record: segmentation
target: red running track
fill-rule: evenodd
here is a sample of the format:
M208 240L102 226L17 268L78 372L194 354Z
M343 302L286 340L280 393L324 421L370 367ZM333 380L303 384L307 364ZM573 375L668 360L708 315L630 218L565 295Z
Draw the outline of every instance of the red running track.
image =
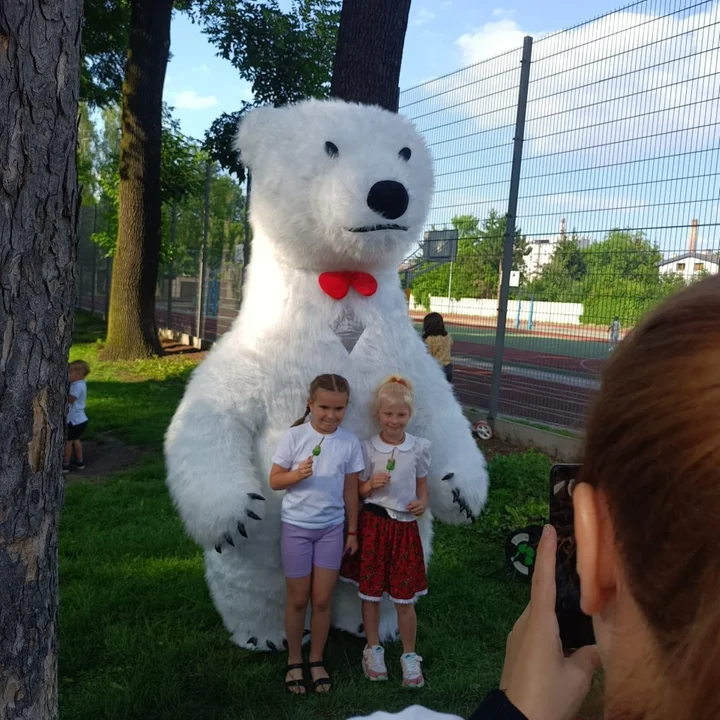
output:
M500 413L543 423L573 428L582 428L593 390L581 386L555 382L540 378L518 376L505 372L501 378L500 395ZM587 378L589 374L599 372L603 361L542 354L514 348L504 348L504 363L523 366L558 370L582 374ZM472 367L455 363L454 369L454 387L459 400L465 405L488 409L492 374L490 369ZM453 344L454 354L490 360L494 357L494 346L458 341ZM175 330L193 335L195 331L195 316L187 312L172 312L171 327ZM229 328L230 322L212 317L204 317L204 338L212 341ZM159 307L157 315L159 323L164 326L169 325L166 310ZM90 296L82 298L82 307L91 308ZM96 310L100 303L96 300Z
M587 410L594 392L591 388L554 382L540 378L526 377L506 373L501 376L499 412L504 415L531 420L541 423L579 429L584 427ZM454 364L454 388L459 400L464 404L480 408L489 408L492 370Z

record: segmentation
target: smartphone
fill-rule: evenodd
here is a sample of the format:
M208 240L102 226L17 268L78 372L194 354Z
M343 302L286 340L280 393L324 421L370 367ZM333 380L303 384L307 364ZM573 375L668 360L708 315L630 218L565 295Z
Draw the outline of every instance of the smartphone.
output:
M556 612L563 649L567 651L572 651L584 646L594 644L595 640L591 618L583 613L580 607L580 582L576 567L576 559L572 492L582 466L578 464L556 464L550 470L550 498L549 521L556 529L558 540L556 570Z

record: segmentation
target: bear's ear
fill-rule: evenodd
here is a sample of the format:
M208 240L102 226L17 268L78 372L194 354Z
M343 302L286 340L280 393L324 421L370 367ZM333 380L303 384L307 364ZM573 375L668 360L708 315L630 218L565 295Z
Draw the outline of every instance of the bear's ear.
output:
M282 109L271 106L265 106L252 109L246 113L239 123L238 130L234 144L235 148L239 153L242 164L251 169L256 158L262 154L262 149L272 134L275 117Z

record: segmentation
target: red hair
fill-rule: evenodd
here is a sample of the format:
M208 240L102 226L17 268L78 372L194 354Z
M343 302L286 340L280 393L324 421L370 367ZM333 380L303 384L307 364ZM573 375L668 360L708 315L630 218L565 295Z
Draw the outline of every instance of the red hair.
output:
M627 700L608 698L608 719L679 720L716 720L720 715L720 555L718 525L720 521L720 277L714 276L679 292L654 311L623 341L604 367L601 387L591 412L586 435L582 480L596 486L605 496L615 531L618 550L632 594L653 635L658 652L657 683L630 702L636 707L618 707Z

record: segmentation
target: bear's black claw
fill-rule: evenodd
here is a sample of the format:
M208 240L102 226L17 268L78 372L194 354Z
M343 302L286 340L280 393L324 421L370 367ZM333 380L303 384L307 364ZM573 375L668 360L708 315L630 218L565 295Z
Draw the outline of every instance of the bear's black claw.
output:
M278 651L277 647L272 641L268 640L266 640L266 644L269 649L273 652L277 652Z
M265 501L265 499L262 495L252 492L251 493L247 493L250 498L255 500L264 501Z
M263 519L251 510L246 510L246 515L252 519L257 520L261 520Z
M238 521L237 525L238 531L242 537L247 538L248 538L248 535L245 528L244 524L240 521Z

